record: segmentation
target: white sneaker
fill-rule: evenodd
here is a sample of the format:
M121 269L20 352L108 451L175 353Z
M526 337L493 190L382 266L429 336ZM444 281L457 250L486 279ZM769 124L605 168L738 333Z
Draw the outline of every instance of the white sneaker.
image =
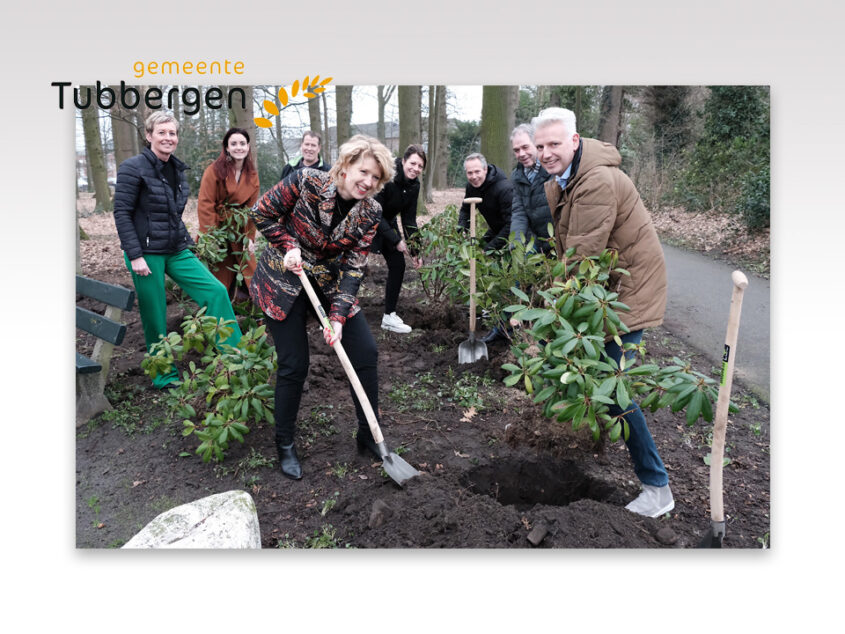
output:
M383 329L402 334L406 334L411 332L412 328L403 322L403 320L394 311L392 313L383 315L381 326Z
M639 496L625 507L629 511L649 517L655 518L671 511L674 507L674 500L669 485L659 487L642 484L642 491Z

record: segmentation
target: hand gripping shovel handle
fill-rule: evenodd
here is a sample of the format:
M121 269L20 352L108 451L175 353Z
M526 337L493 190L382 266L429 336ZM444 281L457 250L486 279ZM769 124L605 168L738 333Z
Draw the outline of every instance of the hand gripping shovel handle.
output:
M721 378L716 410L711 451L710 488L711 521L724 527L723 488L722 476L727 420L735 361L736 344L740 320L743 293L748 284L746 276L738 270L732 273L733 289L723 357Z
M379 426L374 412L362 385L340 341L336 341L333 347L338 356L363 410L367 419L368 424L376 444L383 446L384 439ZM332 329L329 320L313 288L303 270L298 275L305 290L323 326Z

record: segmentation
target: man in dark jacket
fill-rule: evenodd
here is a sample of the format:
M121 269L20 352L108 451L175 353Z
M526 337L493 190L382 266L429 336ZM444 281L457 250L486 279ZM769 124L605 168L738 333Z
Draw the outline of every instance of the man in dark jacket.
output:
M548 108L533 119L536 146L541 164L554 178L545 184L549 206L553 213L556 248L560 258L569 247L575 247L575 257L597 256L606 248L615 249L619 255L618 266L628 271L628 276L611 276L608 286L630 310L621 317L630 330L620 337L621 345L612 339L605 344L605 353L619 363L623 345L629 343L640 344L644 328L662 324L666 301L667 281L663 251L650 217L632 181L620 168L621 157L614 145L578 136L574 112L561 108ZM630 428L626 441L636 474L642 485L642 493L625 507L630 511L650 517L658 517L674 509L674 499L668 483L669 478L640 407L632 401L623 414ZM616 404L610 406L610 416L622 416L623 410Z
M305 167L308 167L326 172L330 171L331 165L323 161L320 155L321 143L321 138L319 134L308 129L303 135L300 148L301 155L296 157L283 168L280 179L282 180L293 172L298 171Z
M466 156L464 164L467 181L465 198L479 197L483 201L476 207L486 221L489 228L481 239L484 250L490 252L500 251L507 245L511 229L511 214L513 198L513 187L511 182L499 168L492 164L488 164L484 156L478 152ZM481 339L485 344L508 338L502 328L496 326ZM470 212L470 205L464 202L459 213L459 226L464 229L469 228Z
M529 124L521 124L512 131L510 139L515 156L518 162L511 175L514 191L513 196L511 230L517 238L527 244L534 238L534 250L547 254L551 249L548 228L552 220L545 193L544 184L550 177L538 160L537 150L534 144L534 128Z
M507 243L511 228L511 214L513 194L512 184L504 173L494 165L488 163L481 153L473 153L466 157L464 164L467 180L465 198L480 197L483 201L476 207L487 223L488 229L482 238L484 249L488 251L502 249ZM459 213L459 226L464 229L469 229L470 205L464 202Z

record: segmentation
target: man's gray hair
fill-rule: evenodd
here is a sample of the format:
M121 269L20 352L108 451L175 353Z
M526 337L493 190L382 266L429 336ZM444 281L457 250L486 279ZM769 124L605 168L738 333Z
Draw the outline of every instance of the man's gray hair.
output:
M511 133L510 138L511 143L516 135L525 133L533 144L534 138L534 128L531 124L527 123L522 123L515 127Z
M532 126L536 129L546 126L553 123L558 123L562 124L566 131L572 135L577 134L575 113L570 110L558 107L551 107L543 110L535 117L532 120Z
M486 158L480 153L475 153L468 155L464 160L464 169L468 161L473 160L478 160L481 162L482 168L487 169L488 165Z

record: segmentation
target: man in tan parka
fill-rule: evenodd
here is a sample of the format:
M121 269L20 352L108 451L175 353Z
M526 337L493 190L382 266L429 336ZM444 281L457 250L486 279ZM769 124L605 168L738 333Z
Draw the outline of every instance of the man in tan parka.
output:
M574 112L561 108L547 108L531 121L535 131L535 143L541 165L552 176L544 186L553 220L556 251L561 257L570 246L576 248L576 256L587 257L600 254L605 248L615 249L619 255L618 266L627 270L631 275L611 277L610 287L631 310L621 318L631 331L621 337L623 343L640 343L644 328L661 325L665 311L667 282L663 252L649 215L632 181L619 169L621 157L614 145L578 136ZM626 508L641 515L656 517L673 510L674 502L668 483L668 476L640 408L634 402L625 417L631 431L626 443L643 490ZM606 354L619 362L622 349L611 339L605 346ZM622 409L611 407L610 415L622 414Z

